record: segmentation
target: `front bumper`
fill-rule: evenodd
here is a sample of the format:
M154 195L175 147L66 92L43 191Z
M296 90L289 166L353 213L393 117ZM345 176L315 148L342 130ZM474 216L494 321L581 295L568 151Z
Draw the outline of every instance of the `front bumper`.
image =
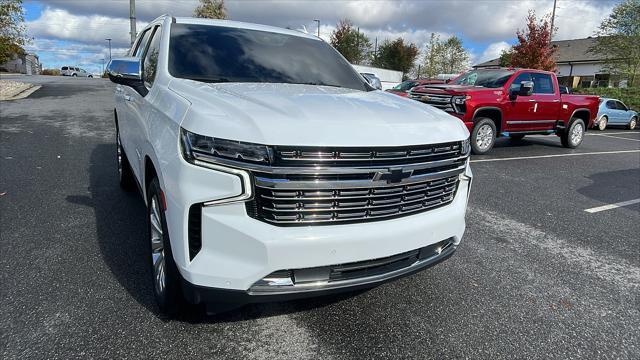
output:
M184 296L191 303L201 303L214 304L224 309L232 308L251 303L292 300L367 289L410 275L435 265L447 259L453 255L457 247L452 243L453 239L446 239L436 244L424 247L413 252L401 254L384 259L380 259L367 262L377 262L376 266L377 270L368 270L374 274L349 280L331 282L315 281L307 281L298 286L275 286L269 289L256 289L255 286L245 291L201 286L195 285L183 279L182 286ZM358 263L344 264L340 267L359 268L365 266L362 261ZM399 264L393 270L385 271L385 267L392 268L394 262ZM300 269L309 272L317 272L317 269ZM446 243L446 248L440 245Z

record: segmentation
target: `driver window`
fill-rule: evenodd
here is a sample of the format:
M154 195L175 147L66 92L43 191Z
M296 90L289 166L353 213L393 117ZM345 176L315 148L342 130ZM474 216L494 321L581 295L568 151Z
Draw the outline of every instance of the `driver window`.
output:
M618 111L619 110L626 111L628 110L626 106L621 102L620 101L616 101Z
M509 88L509 91L518 90L520 89L521 82L524 81L531 81L531 74L526 72L520 74L514 79Z

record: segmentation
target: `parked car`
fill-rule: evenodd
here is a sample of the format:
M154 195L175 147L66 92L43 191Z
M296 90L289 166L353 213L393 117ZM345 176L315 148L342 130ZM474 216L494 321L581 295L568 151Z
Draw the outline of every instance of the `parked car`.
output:
M465 214L472 175L469 165L469 132L457 119L441 111L372 89L337 51L317 37L280 28L220 20L162 17L144 27L130 52L134 56L110 61L108 75L115 84L116 155L121 186L126 189L139 188L147 206L147 243L155 297L162 312L173 313L183 298L190 303L206 303L210 312L218 312L250 302L284 300L366 288L419 271L451 256L460 244L465 227Z
M597 115L598 97L594 96L561 94L555 73L528 69L498 68L489 68L470 71L461 75L447 85L424 85L413 88L408 97L441 109L459 118L471 132L471 141L472 149L475 154L484 154L492 150L496 137L506 136L518 141L529 134L554 134L560 137L562 145L569 148L576 148L581 144L586 130L592 126Z
M81 77L85 77L92 78L93 76L92 74L81 68L69 66L62 66L60 72L61 76Z
M415 87L421 85L440 84L444 84L445 82L444 80L428 79L419 79L415 80L407 80L397 85L391 89L386 90L386 91L403 97L407 97L410 90Z
M638 113L630 109L622 102L620 100L608 98L600 98L600 104L598 110L598 114L594 126L600 130L605 130L608 125L622 125L632 130L636 128L639 118Z
M360 73L370 85L376 89L381 90L382 88L381 80L374 74L370 73Z

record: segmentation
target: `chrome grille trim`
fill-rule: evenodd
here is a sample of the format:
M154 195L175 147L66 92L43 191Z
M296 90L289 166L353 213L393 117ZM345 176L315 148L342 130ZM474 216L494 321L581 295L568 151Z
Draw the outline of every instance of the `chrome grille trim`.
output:
M283 190L263 187L256 184L256 198L261 220L278 225L301 225L375 220L406 215L435 208L449 204L453 201L459 182L459 173L447 177L423 181L422 183L400 184L392 184L385 187L370 187L359 195L353 195L353 190L334 189L323 192L323 196L315 196L318 191ZM342 191L349 195L343 197Z
M452 99L453 95L448 95L434 94L415 92L410 92L409 97L410 98L433 106L444 110L453 111ZM424 96L429 98L427 100L423 100Z

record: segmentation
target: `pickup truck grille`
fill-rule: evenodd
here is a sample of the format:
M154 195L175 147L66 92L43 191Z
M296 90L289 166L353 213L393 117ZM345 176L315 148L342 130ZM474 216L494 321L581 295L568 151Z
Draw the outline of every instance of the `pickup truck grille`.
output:
M261 221L280 226L294 226L340 224L381 220L409 215L437 208L451 203L457 191L460 173L464 172L468 155L464 153L461 142L441 144L390 148L385 147L367 148L312 148L278 147L274 149L276 171L252 170L254 181L254 199L246 203L248 215Z
M453 96L449 95L431 94L416 92L409 92L409 98L425 103L446 111L454 111L451 100Z

